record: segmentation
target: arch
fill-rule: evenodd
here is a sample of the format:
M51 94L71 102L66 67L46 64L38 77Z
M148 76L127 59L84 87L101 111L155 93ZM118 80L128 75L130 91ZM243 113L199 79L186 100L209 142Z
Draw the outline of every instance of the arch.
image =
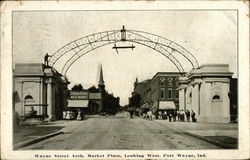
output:
M83 37L73 41L69 43L62 47L53 54L52 55L49 60L49 66L54 66L58 60L62 57L67 53L73 51L70 57L64 64L61 73L62 75L66 75L68 70L74 63L78 59L88 53L96 49L110 44L114 44L118 42L125 42L125 41L134 43L142 45L152 49L156 51L161 54L167 58L175 65L179 72L183 73L185 72L183 67L179 61L174 55L179 54L189 61L193 68L198 68L199 66L198 62L194 56L188 51L183 47L172 41L158 35L142 31L130 30L126 30L123 26L123 30L115 30L100 32Z

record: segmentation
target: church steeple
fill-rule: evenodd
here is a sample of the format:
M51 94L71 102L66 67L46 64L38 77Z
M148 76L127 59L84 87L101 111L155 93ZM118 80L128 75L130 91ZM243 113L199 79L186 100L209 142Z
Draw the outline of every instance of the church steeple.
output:
M98 88L99 86L99 90L102 92L103 90L104 92L105 86L103 78L103 75L102 66L101 64L100 74Z

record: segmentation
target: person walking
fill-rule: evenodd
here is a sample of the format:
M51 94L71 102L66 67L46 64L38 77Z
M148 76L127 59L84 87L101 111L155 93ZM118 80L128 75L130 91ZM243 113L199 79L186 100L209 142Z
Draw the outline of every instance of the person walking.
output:
M192 110L191 114L192 122L196 122L195 114L196 113Z
M161 120L162 120L162 112L160 110L158 113L158 119Z
M169 112L169 122L173 121L172 120L172 112Z
M180 112L181 111L177 110L177 120L180 121Z
M163 119L167 119L167 111L164 111L163 115Z
M173 121L176 122L177 111L175 109L173 112Z
M190 111L188 110L186 110L186 117L188 122L190 122Z
M185 113L183 109L182 108L180 115L181 113L181 121L184 122L185 120Z

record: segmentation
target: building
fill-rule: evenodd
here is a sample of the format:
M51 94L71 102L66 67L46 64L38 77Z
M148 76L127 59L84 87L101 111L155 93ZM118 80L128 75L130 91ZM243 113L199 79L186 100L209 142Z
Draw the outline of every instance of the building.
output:
M134 89L132 93L132 97L130 99L130 104L128 105L132 106L136 98L137 102L140 101L139 103L140 107L144 105L145 104L149 104L149 106L151 106L155 103L157 102L158 108L173 109L178 109L179 105L179 94L177 89L178 87L178 79L181 74L182 73L176 72L159 72L154 75L152 79L148 79L141 82L140 81L139 83L137 78L134 84Z
M76 110L76 111L80 109L86 114L99 114L102 112L113 114L117 112L120 106L119 105L119 97L115 97L111 94L110 94L105 90L105 86L102 67L101 67L99 80L98 87L93 86L86 90L82 89L83 90L75 91L71 90L70 92L70 96L67 101L68 101L68 107L66 107L71 109L69 110Z
M132 95L129 99L129 106L138 108L145 103L149 101L150 97L149 91L150 89L150 79L145 80L141 82L138 82L138 78L136 78L136 81L134 83L134 89L132 93Z
M230 82L232 78L233 73L229 71L229 64L207 64L201 66L197 69L194 69L190 72L184 77L180 77L179 81L180 87L179 85L180 103L180 109L189 110L193 110L196 114L197 121L204 122L215 122L226 123L230 122L230 97L229 99L230 91ZM231 95L236 94L234 90Z
M67 105L66 99L67 95L67 86L69 82L66 78L59 73L53 68L40 63L17 63L13 72L13 101L14 111L17 112L21 120L25 120L31 118L37 118L43 120L47 120L52 121L62 119L62 112L63 108Z
M101 98L101 93L89 91L94 88L92 86L91 88L87 90L77 91L70 91L70 96L69 96L67 101L68 103L67 108L64 110L72 110L76 111L80 109L83 113L88 114L99 114L102 110L102 105L101 101L102 97Z
M179 72L159 72L152 78L151 82L150 87L151 85L151 102L158 102L160 108L178 109L179 107L179 93L177 89L178 87L178 78L180 77L181 73ZM170 106L165 106L168 105Z

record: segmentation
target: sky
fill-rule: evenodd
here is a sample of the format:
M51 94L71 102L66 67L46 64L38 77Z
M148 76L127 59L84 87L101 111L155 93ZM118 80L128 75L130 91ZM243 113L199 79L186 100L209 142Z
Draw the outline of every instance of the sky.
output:
M17 12L13 12L13 63L42 63L45 53L52 54L68 43L77 39L94 33L111 30L120 30L124 24L126 29L143 31L159 35L177 43L181 46L185 48L195 56L200 65L211 63L219 64L217 63L229 64L229 70L234 73L233 77L237 77L237 13L234 11L166 11L49 11ZM128 99L133 89L133 84L136 78L140 81L151 78L158 72L178 71L172 62L154 50L138 44L132 44L137 47L132 51L131 49L119 50L119 55L112 49L113 45L108 45L92 51L78 59L71 67L68 71L66 75L71 83L70 88L75 84L81 83L85 89L98 84L100 67L102 64L105 85L108 92L120 97L120 104L124 105L128 103ZM189 63L182 58L178 57L186 72L190 71L192 68ZM60 69L67 58L64 59L54 66L60 73ZM132 43L125 42L118 45L131 45Z

